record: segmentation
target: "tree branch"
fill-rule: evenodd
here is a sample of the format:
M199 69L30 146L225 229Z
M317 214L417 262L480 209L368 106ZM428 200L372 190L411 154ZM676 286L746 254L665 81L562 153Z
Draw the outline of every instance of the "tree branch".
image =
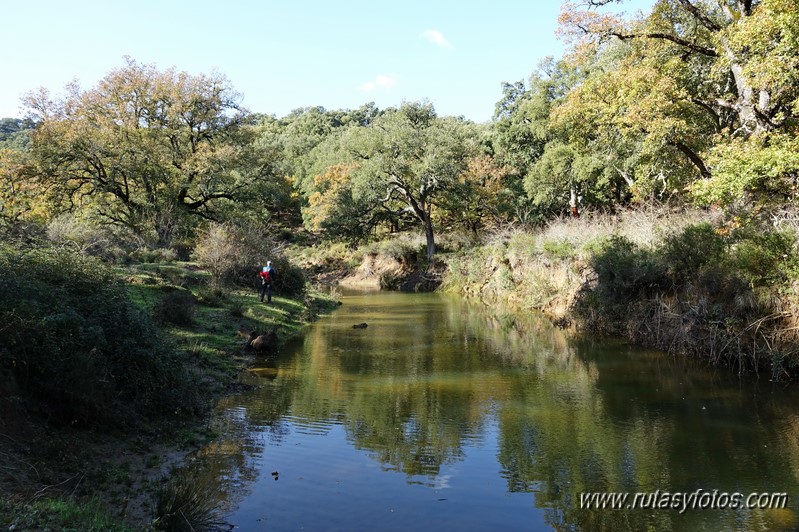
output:
M689 0L678 0L680 4L708 29L714 32L721 30L721 27L712 20L695 5Z
M691 102L697 105L708 112L712 117L717 129L721 129L721 118L718 112L709 104L697 98L692 98Z
M704 163L704 162L690 147L679 141L668 141L668 144L676 148L688 157L691 162L696 166L703 178L708 179L711 177L711 172Z
M614 31L610 31L609 35L614 36L623 41L641 38L667 40L695 52L711 57L719 57L719 54L716 50L695 44L681 38L666 33L652 32L654 33L631 34L624 34Z

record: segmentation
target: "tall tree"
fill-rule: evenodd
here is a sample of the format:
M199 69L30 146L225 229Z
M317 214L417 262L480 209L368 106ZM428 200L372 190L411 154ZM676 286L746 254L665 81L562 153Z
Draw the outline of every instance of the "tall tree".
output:
M397 109L388 110L363 129L353 148L359 165L353 172L353 195L356 199L368 198L371 203L387 210L407 212L421 223L425 233L427 245L426 257L430 261L436 250L432 211L441 195L450 192L457 182L458 177L466 168L469 157L475 153L476 145L471 123L453 117L439 118L430 103L404 103Z
M795 123L795 74L775 74L779 71L796 72L797 55L795 23L798 5L795 0L659 0L647 17L630 20L599 12L597 8L621 0L587 0L581 5L569 2L564 5L561 19L563 31L575 39L574 55L603 54L614 41L627 44L629 52L616 68L586 84L572 98L572 126L587 115L593 118L589 123L625 131L627 139L642 143L642 154L659 160L661 168L667 168L666 160L678 155L705 181L711 178L714 166L708 163L708 151L713 144L726 143L736 139L767 139L771 134L783 132Z
M61 101L53 101L45 89L29 95L26 103L39 124L32 136L31 155L33 164L30 170L53 197L62 201L65 207L85 209L103 221L126 226L140 233L154 231L160 244L168 243L174 231L189 217L215 219L222 204L247 197L249 185L263 177L264 167L252 153L253 128L248 127L248 113L239 106L239 97L223 74L191 75L171 69L163 71L127 58L124 66L108 74L94 88L84 91L73 85Z
M641 21L631 23L610 15L601 15L590 8L621 2L624 0L586 0L583 5L590 9L580 9L578 4L566 3L562 15L562 22L570 33L581 38L584 43L600 44L614 38L624 41L647 41L667 44L672 52L668 55L680 57L689 64L696 58L714 67L715 79L707 79L710 91L704 94L695 93L696 104L724 120L729 119L733 128L747 134L770 130L779 125L778 115L785 102L765 86L757 84L748 69L751 58L746 42L736 44L731 37L744 27L762 2L757 0L721 0L714 2L699 0L659 0L648 17Z

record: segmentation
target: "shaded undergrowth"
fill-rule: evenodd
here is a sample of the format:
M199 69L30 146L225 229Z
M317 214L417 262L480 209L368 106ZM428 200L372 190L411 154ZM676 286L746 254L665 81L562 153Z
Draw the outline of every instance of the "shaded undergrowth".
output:
M774 223L764 216L713 218L704 212L631 212L616 216L597 216L557 221L537 232L511 231L489 237L484 244L448 257L449 269L443 289L488 301L501 301L522 309L542 310L558 324L575 323L586 331L624 337L637 343L707 359L713 363L733 365L740 372L765 370L771 379L794 378L799 367L799 325L796 318L799 307L799 262L797 258L795 227Z
M159 499L148 500L162 464L172 463L162 453L180 454L213 436L198 428L214 397L232 386L235 390L238 372L251 360L236 332L241 327L262 331L273 330L282 341L293 335L318 314L332 308L327 300L303 289L297 300L277 291L271 305L261 304L255 289L210 283L210 276L199 264L186 262L138 263L113 268L72 248L30 245L25 248L0 247L0 394L0 516L0 525L30 528L121 530L125 519L140 526L155 519L163 529L175 515L184 514L195 529L203 522L198 508L158 509ZM134 498L141 507L134 512Z
M3 246L0 250L0 324L0 362L3 397L19 396L29 400L28 404L52 423L75 425L134 425L140 416L181 415L198 412L202 407L203 398L186 374L186 355L174 349L147 314L130 300L124 287L109 269L96 260L77 253L56 248L37 248L21 251Z
M666 350L706 358L712 362L734 365L739 372L767 370L773 380L787 378L796 375L799 350L796 315L797 299L793 284L799 277L799 264L795 251L795 237L791 232L765 227L728 232L705 223L690 226L652 246L640 246L623 237L614 236L604 242L589 261L596 276L586 284L575 301L574 313L588 329L627 337L634 341Z

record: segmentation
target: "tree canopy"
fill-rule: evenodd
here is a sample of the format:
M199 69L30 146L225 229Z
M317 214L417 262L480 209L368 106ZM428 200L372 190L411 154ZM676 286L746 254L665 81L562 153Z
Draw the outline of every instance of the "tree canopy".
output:
M270 219L305 228L326 238L359 241L387 231L419 227L426 235L426 256L435 253L437 232L461 226L474 232L508 223L534 223L587 208L614 210L635 203L675 201L722 205L795 202L799 187L799 3L795 0L658 0L650 12L626 16L607 9L623 0L576 0L563 3L559 28L568 45L565 57L544 59L528 79L503 84L492 121L477 125L461 118L439 116L428 101L415 101L380 110L372 102L351 110L307 106L280 117L250 114L226 77L218 73L193 75L173 69L163 70L128 59L87 91L71 85L63 97L53 98L43 89L26 97L30 118L0 120L0 218L6 222L27 219L44 221L69 210L92 221L124 227L159 244L168 244L175 234L190 234L207 220Z
M28 95L27 103L38 124L32 136L29 172L59 208L80 209L102 222L122 225L141 233L153 230L159 242L168 242L174 232L191 221L187 217L215 219L227 203L246 198L255 182L268 176L252 145L254 132L246 111L240 108L238 95L224 76L218 74L193 76L173 69L163 71L128 59L123 67L110 73L93 88L83 91L74 85L62 100L52 100L46 90Z

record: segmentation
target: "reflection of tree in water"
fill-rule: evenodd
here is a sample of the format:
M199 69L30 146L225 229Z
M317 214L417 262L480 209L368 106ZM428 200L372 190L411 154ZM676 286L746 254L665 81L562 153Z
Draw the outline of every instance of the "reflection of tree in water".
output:
M579 509L579 492L637 492L710 490L751 492L764 489L765 483L791 493L797 486L797 473L785 469L784 456L759 441L784 441L784 426L769 400L757 400L756 383L745 385L751 391L742 393L742 384L700 365L606 342L600 345L574 341L571 355L549 356L544 367L539 359L534 365L543 377L522 382L523 387L512 394L517 401L503 403L499 411L500 441L499 460L510 492L535 492L535 505L546 510L547 522L555 528L595 530L772 529L777 522L797 524L792 511L702 511L634 510L596 511ZM776 403L785 406L784 396Z
M547 522L556 529L661 530L673 529L766 528L773 525L773 515L764 512L734 513L653 511L592 511L579 509L579 492L716 489L730 491L795 488L799 474L799 444L790 440L783 449L763 448L755 438L784 443L799 432L794 411L782 400L770 403L732 386L717 374L670 358L632 350L621 344L570 341L546 321L461 304L406 298L413 303L383 311L377 306L324 320L274 362L276 366L255 390L219 403L225 412L224 440L206 452L217 460L216 471L224 496L235 500L257 477L256 463L263 453L265 441L282 442L291 430L324 433L334 424L342 425L351 444L390 470L408 474L408 482L434 485L442 467L463 459L467 443L485 438L492 413L499 429L498 457L508 492L534 492L533 504L545 510ZM741 484L740 479L759 469L770 486ZM369 329L355 332L350 324L369 320ZM751 412L754 422L739 420L741 411Z
M220 435L214 442L195 455L186 472L187 476L195 482L215 482L218 487L217 495L223 510L231 508L250 493L255 482L262 473L259 467L267 442L280 443L291 433L291 425L286 416L290 409L293 395L292 391L296 384L289 374L278 386L260 386L241 394L224 397L217 404L213 427ZM259 379L253 377L249 383L259 383Z
M373 331L390 325L391 334L364 334L334 323L326 329L317 327L306 341L304 361L310 369L301 372L309 381L297 391L291 411L298 416L328 416L334 411L341 411L348 437L356 448L367 451L371 457L396 470L411 476L421 475L435 477L444 463L451 463L463 457L462 442L482 433L483 413L475 400L484 396L475 377L487 366L479 350L463 350L448 337L455 333L443 306L437 303L393 310L387 314L370 313Z

